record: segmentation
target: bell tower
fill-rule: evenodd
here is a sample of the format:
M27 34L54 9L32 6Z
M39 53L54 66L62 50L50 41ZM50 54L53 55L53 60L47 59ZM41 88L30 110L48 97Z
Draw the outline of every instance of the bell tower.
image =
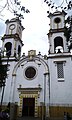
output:
M49 98L51 110L50 113L51 113L51 117L55 118L54 117L54 113L55 115L55 116L59 117L60 116L60 118L63 114L65 110L70 110L70 109L69 105L70 107L72 103L71 99L72 101L72 96L69 95L71 95L71 90L70 86L72 86L72 73L71 75L72 71L72 56L70 51L69 50L68 45L68 41L66 36L64 35L65 31L65 17L66 13L63 11L59 12L61 11L57 11L53 13L51 13L49 14L50 22L50 29L48 34L49 40L49 49L48 62L50 74L50 98ZM70 96L70 99L69 98L68 96ZM59 111L57 114L58 109ZM60 112L60 115L59 114Z
M67 45L66 37L64 35L65 19L65 17L66 13L64 11L60 12L61 11L57 11L52 14L51 12L48 17L50 18L50 29L48 34L49 40L49 44L50 42L49 49L50 47L49 51L50 55L52 53L59 53L63 52L61 53L68 52Z
M22 37L22 32L24 29L24 28L21 23L21 20L18 18L14 18L12 19L9 21L10 20L6 20L5 24L6 22L6 31L3 37L2 38L3 43L2 46L2 50L5 51L6 49L6 55L8 55L10 57L14 57L19 58L21 55L21 48L23 45L23 43L21 39Z

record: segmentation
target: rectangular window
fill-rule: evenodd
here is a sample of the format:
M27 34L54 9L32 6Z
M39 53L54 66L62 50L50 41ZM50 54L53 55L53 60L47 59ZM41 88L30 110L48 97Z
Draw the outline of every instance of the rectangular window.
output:
M57 65L57 73L58 79L64 79L64 75L63 66L63 62L58 62Z

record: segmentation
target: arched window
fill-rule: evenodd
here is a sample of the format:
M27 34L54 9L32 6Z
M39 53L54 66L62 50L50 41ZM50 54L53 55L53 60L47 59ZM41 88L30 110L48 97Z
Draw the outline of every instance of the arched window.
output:
M13 43L8 42L5 44L6 52L6 54L9 58L11 54L12 44Z
M59 53L63 52L63 38L59 36L60 37L56 37L54 40L54 49L55 53Z

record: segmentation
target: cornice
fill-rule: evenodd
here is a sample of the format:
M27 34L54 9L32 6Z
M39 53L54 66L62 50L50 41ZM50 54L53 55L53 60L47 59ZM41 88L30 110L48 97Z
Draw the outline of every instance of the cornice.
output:
M8 39L12 38L17 39L21 42L22 46L24 45L22 40L20 38L18 34L17 33L15 34L11 34L7 35L5 34L1 39L1 40Z
M57 33L60 32L58 33L63 32L65 31L65 28L60 28L58 29L50 29L48 34L46 35L54 34L52 33Z
M63 58L68 57L72 57L72 56L70 52L68 53L58 53L60 54L56 53L58 54L52 53L48 55L48 59L51 58Z

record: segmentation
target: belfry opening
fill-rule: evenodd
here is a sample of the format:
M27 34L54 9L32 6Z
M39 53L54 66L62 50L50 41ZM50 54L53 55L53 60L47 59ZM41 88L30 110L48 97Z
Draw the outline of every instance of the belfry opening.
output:
M55 38L54 41L54 49L55 53L62 53L63 51L63 38L59 36Z

